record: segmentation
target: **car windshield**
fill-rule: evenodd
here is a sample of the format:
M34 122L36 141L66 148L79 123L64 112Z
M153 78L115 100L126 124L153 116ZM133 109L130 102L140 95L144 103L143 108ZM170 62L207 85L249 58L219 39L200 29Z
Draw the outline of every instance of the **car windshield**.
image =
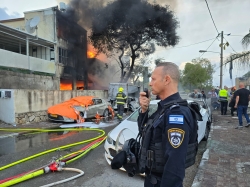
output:
M136 122L139 114L139 110L141 109L137 109L136 111L132 113L132 115L128 118L126 119L129 121L131 121ZM157 109L158 105L156 104L150 104L149 107L149 116L153 114Z

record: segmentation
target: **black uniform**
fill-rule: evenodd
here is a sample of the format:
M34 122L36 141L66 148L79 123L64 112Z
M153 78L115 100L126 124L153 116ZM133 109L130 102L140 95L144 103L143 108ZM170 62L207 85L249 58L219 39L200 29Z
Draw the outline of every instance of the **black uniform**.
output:
M118 109L117 114L117 116L119 120L122 120L124 111L124 106L126 102L127 97L125 93L119 91L116 96L117 104L117 111Z
M158 154L163 155L162 164L161 169L149 168L146 165L146 176L144 184L145 187L182 187L183 180L185 175L185 164L188 144L191 142L195 142L197 137L197 127L194 126L192 115L189 108L184 106L179 106L177 105L166 110L162 116L159 116L159 114L162 110L165 104L171 101L181 99L179 93L176 93L163 100L158 103L158 108L156 112L149 117L147 116L147 112L138 114L138 125L140 130L142 125L146 124L144 123L151 120L149 119L154 119L152 128L153 128L150 140L150 144L149 149L154 151L154 155ZM159 163L154 165L160 165Z

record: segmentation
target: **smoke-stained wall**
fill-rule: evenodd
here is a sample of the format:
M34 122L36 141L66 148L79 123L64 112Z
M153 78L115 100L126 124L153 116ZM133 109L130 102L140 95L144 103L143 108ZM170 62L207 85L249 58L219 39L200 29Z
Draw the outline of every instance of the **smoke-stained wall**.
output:
M87 89L88 76L87 75L88 68L86 64L87 64L87 31L75 22L75 20L70 18L67 12L62 12L58 9L56 15L58 45L58 55L59 63L62 63L64 66L64 70L60 78L63 79L68 79L72 80L74 89L76 89L76 81L83 81L86 89Z

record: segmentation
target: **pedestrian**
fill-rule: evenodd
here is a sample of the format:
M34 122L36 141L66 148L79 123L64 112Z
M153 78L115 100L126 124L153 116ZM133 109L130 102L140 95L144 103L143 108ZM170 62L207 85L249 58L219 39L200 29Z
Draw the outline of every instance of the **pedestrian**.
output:
M238 109L234 108L236 99L236 97L234 93L235 93L236 89L237 88L233 87L231 89L231 96L229 104L230 109L231 113L231 116L234 116L234 111L238 111L236 110Z
M210 93L209 96L210 94L211 102L211 106L214 106L214 104L212 104L218 101L218 97L217 93L216 93L214 88L213 88ZM215 108L214 107L214 109L215 109ZM216 109L217 109L217 108L216 107Z
M230 97L230 95L228 91L228 87L226 86L225 85L223 90L222 88L219 92L219 96L218 96L219 98L221 110L221 115L226 115L227 113L228 101Z
M242 82L240 82L239 85L239 89L234 93L236 98L235 105L234 107L237 108L237 109L239 124L235 129L242 129L243 125L242 119L242 115L244 115L246 119L247 123L248 124L244 126L247 127L249 127L250 123L250 120L248 115L247 112L248 105L250 97L250 92L249 90L245 88L245 84Z
M117 116L119 121L122 121L124 110L124 106L126 102L127 98L126 94L123 91L125 90L121 87L120 87L116 96L117 110Z
M141 108L138 119L138 123L139 129L146 129L145 136L142 136L142 152L138 162L145 164L145 172L146 176L144 180L144 187L183 187L183 181L185 174L185 162L188 148L188 144L196 142L197 131L197 127L195 127L194 122L190 109L185 106L174 105L169 108L171 109L165 110L162 114L162 111L164 104L181 99L178 89L178 84L180 77L178 66L176 64L169 62L162 63L159 63L154 70L151 76L151 80L150 85L152 90L152 94L159 96L161 100L158 104L157 111L150 116L148 116L148 112L149 100L146 96L146 92L141 92L140 95L139 101ZM148 143L148 148L144 150L143 146ZM150 166L144 163L151 163ZM152 156L152 160L149 160L150 156Z
M202 97L205 101L206 100L206 96L204 91L201 91Z

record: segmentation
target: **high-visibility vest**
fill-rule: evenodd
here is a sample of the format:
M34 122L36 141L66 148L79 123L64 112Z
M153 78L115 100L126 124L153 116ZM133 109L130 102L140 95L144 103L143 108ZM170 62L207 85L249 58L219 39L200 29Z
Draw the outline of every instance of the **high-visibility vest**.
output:
M116 100L117 104L123 104L123 106L126 102L127 97L126 94L125 94L122 92L118 92L116 96Z
M224 89L222 89L221 91L220 89L219 96L219 100L222 101L228 101L228 91Z

